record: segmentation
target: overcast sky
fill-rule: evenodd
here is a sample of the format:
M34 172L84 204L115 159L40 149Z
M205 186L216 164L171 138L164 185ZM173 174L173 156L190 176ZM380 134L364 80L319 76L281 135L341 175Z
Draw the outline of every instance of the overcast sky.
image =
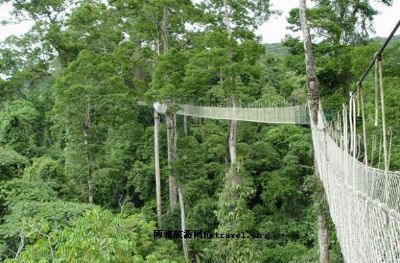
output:
M274 9L282 11L282 15L273 17L267 22L260 27L257 33L262 36L265 43L275 43L280 42L285 35L291 33L286 28L287 24L286 20L290 9L298 6L298 0L271 0ZM372 5L377 9L379 13L375 18L374 26L376 33L372 36L377 36L386 37L400 18L400 0L394 0L393 6L387 7L382 4L377 4L376 1L372 0ZM0 26L0 42L8 36L12 34L23 34L33 25L30 21L19 24ZM0 16L1 20L6 19L11 9L10 4L0 5ZM310 6L310 1L307 2Z

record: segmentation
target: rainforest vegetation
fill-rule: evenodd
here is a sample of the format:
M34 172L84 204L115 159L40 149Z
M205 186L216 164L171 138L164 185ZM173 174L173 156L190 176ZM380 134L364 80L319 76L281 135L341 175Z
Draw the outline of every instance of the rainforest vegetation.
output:
M285 101L305 105L307 96L303 41L295 34L289 35L279 44L263 44L260 37L254 33L258 26L279 13L267 0L207 0L201 1L179 0L54 0L48 1L0 0L13 6L13 22L31 20L35 25L22 36L9 36L0 46L0 261L11 262L257 262L282 263L319 262L316 209L324 205L317 202L319 185L314 179L314 164L311 134L308 125L281 125L237 122L235 172L231 167L228 147L230 122L223 120L213 120L176 116L176 161L168 166L166 117L161 114L159 135L161 178L162 218L161 229L181 229L180 205L170 210L168 174L173 174L183 198L187 229L226 233L262 233L263 239L188 239L188 258L184 257L181 239L153 238L153 232L157 227L152 101L188 102L199 104L277 105ZM307 13L312 36L317 75L321 86L322 104L328 119L332 119L381 44L383 39L370 39L375 13L368 0L316 0ZM394 38L383 55L383 64L388 126L393 130L392 144L399 145L400 93L400 41ZM329 246L331 262L343 262L333 223L329 222ZM367 98L367 111L373 112L373 80L370 75L365 83ZM293 33L300 32L298 9L293 9L287 19ZM398 170L400 166L400 149L393 147L391 151L391 169ZM392 0L379 0L389 6ZM376 154L375 166L381 165ZM138 105L142 100L151 106Z

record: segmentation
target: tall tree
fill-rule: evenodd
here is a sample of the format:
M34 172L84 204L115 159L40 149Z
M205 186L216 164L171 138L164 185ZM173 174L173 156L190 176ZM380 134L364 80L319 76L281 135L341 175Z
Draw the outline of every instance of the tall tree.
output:
M361 42L368 38L370 33L372 30L372 22L377 12L372 6L369 0L317 0L315 6L307 10L307 14L310 28L318 36L334 45L341 45L356 44ZM299 13L296 9L291 10L288 22L292 24L291 29L296 31L301 29ZM380 0L376 1L390 6L393 2L393 0Z
M154 159L155 171L156 193L156 200L157 218L158 228L161 229L162 216L161 195L161 185L160 170L159 149L159 130L160 118L157 111L155 109L154 112Z
M242 168L240 163L234 163L226 174L225 183L222 191L219 195L217 217L219 222L219 226L216 232L221 233L244 233L248 234L251 230L254 218L247 206L247 202L250 197L254 195L254 191L248 179L244 175L245 171L238 171ZM240 262L259 262L260 258L259 250L255 249L255 245L253 241L247 239L245 240L225 238L223 240L217 239L215 243L216 248L213 252L215 258L215 262L227 262L231 263Z
M229 128L229 147L231 165L232 164L236 163L236 135L237 119L236 121L235 119L230 121ZM224 8L224 19L226 30L228 35L228 39L230 42L232 38L232 34L230 22L231 18L230 17L230 11L228 7L228 0L224 0L223 2ZM229 76L230 80L230 84L232 85L232 92L230 96L230 103L232 107L236 106L234 94L235 88L235 83L233 80L234 76ZM228 51L229 62L232 63L233 61L233 56L232 49L228 47L227 53Z
M179 35L185 32L185 23L188 19L187 14L190 10L191 6L191 1L154 1L153 3L143 2L136 2L137 7L145 12L139 14L139 20L143 22L150 30L151 34L147 41L151 41L155 46L156 56L154 60L155 72L160 74L153 74L152 86L150 91L154 95L151 100L158 99L164 100L168 98L168 107L165 114L166 118L167 134L168 167L169 177L168 175L170 210L173 211L177 206L179 191L179 203L181 214L181 224L182 230L185 230L185 220L183 196L182 190L178 188L176 176L174 172L174 164L177 158L177 135L176 118L173 107L173 100L180 96L174 92L167 92L168 96L163 96L166 88L168 89L177 84L171 74L176 75L176 69L164 63L170 63L168 59L175 55L170 53L171 45L174 50L175 45L169 43L175 44ZM188 250L186 240L182 238L182 244L184 248L184 254L188 258ZM168 66L171 70L163 70L164 66ZM161 42L162 44L162 53L161 50Z
M369 38L370 32L373 32L372 24L374 17L377 13L369 0L358 0L354 1L346 0L335 1L331 0L317 0L315 5L307 10L308 21L311 34L318 38L318 44L314 43L315 63L317 68L320 85L320 94L324 97L326 108L338 109L343 101L337 98L347 97L351 85L359 77L359 73L353 74L349 61L354 57L350 55L350 50L354 45L365 44ZM300 73L304 71L304 67L299 63L300 59L303 55L300 43L292 37L288 37L284 44L289 47L291 53L297 55L288 58L288 65ZM298 8L290 10L290 15L288 19L292 31L301 31L301 25ZM391 5L393 1L389 0L378 0L385 5ZM325 111L327 119L332 118L329 111Z
M150 89L148 92L152 100L176 99L179 95L174 92L174 86L176 86L175 78L171 74L175 74L176 69L170 63L169 59L173 57L170 51L172 46L172 53L177 42L177 38L185 32L185 23L188 19L187 15L192 5L190 1L155 1L151 3L144 1L137 1L128 6L133 14L137 15L132 24L135 28L139 36L143 38L141 41L148 43L154 47L155 55L153 62L154 71ZM166 113L168 154L169 176L170 210L173 210L177 205L177 188L176 179L172 172L172 166L176 159L176 149L173 142L176 135L176 128L173 121L174 115L171 105ZM126 4L122 2L116 2L120 8ZM166 66L169 70L164 70ZM172 98L171 94L175 95Z
M255 36L249 31L256 29L262 23L267 20L273 11L270 10L270 1L248 0L238 2L227 0L211 0L201 4L204 9L207 20L210 24L209 26L224 29L227 35L227 44L226 49L228 61L230 67L224 74L220 74L220 80L221 85L227 87L226 91L229 99L229 103L231 107L236 107L236 98L238 91L238 73L240 72L237 68L240 62L235 59L236 53L237 41L245 39L251 39ZM232 164L236 162L236 132L237 120L231 120L229 124L229 136L228 143L230 159Z
M66 134L66 146L64 150L67 172L70 179L78 182L79 191L87 196L89 203L94 203L94 175L100 175L107 166L99 165L97 160L108 153L104 151L104 144L108 143L108 136L116 136L119 129L125 129L127 124L133 131L132 122L125 122L122 117L126 114L132 114L132 106L134 102L132 91L125 86L121 78L117 76L118 62L113 57L98 55L84 50L72 64L66 69L65 74L57 83L55 87L56 97L54 112L59 119ZM113 115L119 114L118 118L114 119ZM113 142L119 138L112 138Z
M303 34L304 48L305 52L306 72L308 80L308 86L309 96L308 100L311 116L311 121L314 123L312 124L318 126L318 121L324 121L322 120L318 120L319 102L320 97L319 92L319 84L318 79L315 72L315 68L312 47L311 37L307 21L306 12L306 0L300 0L300 4L299 13ZM328 230L326 215L324 213L320 205L318 208L318 236L320 256L320 263L328 263L329 261ZM316 191L322 191L322 194L319 194L320 198L324 199L324 190L321 186L321 188L316 189ZM318 182L319 180L318 165L315 165L315 171ZM322 204L324 201L319 200L318 204Z
M74 1L70 0L40 1L30 1L24 0L20 1L16 0L1 0L0 4L5 3L10 3L13 7L12 13L17 21L30 20L34 20L34 24L32 31L38 34L38 36L35 42L43 51L50 61L54 56L54 52L56 52L61 63L65 64L69 56L68 51L63 48L62 40L54 36L52 32L58 32L61 28L63 23L68 15L74 4Z

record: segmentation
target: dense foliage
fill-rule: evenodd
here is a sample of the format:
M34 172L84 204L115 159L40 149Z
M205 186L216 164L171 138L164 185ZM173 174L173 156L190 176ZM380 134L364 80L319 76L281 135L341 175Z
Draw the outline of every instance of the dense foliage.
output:
M69 1L57 0L53 1L1 0L12 4L16 18L33 19L34 27L21 37L8 37L0 46L0 247L0 260L7 262L187 262L181 252L180 240L153 239L156 217L153 139L153 113L151 108L139 106L138 101L172 100L208 104L227 103L232 93L239 104L279 103L286 100L304 104L307 96L303 46L299 39L288 37L283 43L264 47L253 30L275 12L268 1L244 0L208 0L195 4L190 1L163 0L99 1L95 0ZM183 127L183 119L178 115L177 159L172 168L184 197L187 229L224 233L260 233L263 238L245 239L189 239L189 259L193 262L318 262L316 214L315 191L319 187L313 178L313 157L310 130L304 126L267 125L239 122L237 133L237 163L229 166L228 123L224 121L189 119L187 132ZM376 13L366 1L321 1L310 12L310 24L319 41L314 47L323 105L331 119L376 50L379 41L368 40L368 23ZM394 131L398 128L399 84L400 71L398 65L400 45L398 41L390 45L384 63L384 72L389 124ZM160 131L161 167L163 216L162 229L180 229L179 209L168 210L168 177L166 129L162 115ZM332 223L330 223L330 250L332 262L342 262ZM400 168L400 150L392 148L392 168ZM292 10L289 20L295 30L299 29L297 10ZM367 100L367 111L373 112L373 99ZM400 143L399 134L393 133L393 145ZM372 80L367 79L366 90L372 90ZM339 2L338 9L331 9L335 2ZM230 26L225 20L230 15Z

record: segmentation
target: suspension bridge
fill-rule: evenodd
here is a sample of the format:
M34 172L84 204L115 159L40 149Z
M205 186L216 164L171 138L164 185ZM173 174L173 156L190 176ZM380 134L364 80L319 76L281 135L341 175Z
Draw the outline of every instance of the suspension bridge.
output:
M394 33L400 25L400 20L391 34L377 53L358 83L357 88L351 92L349 97L335 121L328 123L325 118L321 104L318 109L318 121L314 122L311 117L307 105L272 107L243 107L205 106L186 104L171 104L155 102L153 106L156 113L165 114L171 111L171 106L175 109L173 114L210 119L246 121L260 123L310 125L316 166L319 176L324 188L329 207L329 211L336 228L337 235L345 262L358 263L400 263L400 172L389 171L390 152L387 148L384 100L382 78L381 55ZM368 73L375 64L375 127L378 122L379 109L381 113L384 169L374 168L368 161L368 141L366 133L362 87L362 83ZM361 131L357 131L357 121L362 114ZM155 131L155 140L158 140L158 131ZM363 143L358 139L363 138Z
M335 225L345 262L398 263L400 259L400 173L373 168L358 160L357 156L350 153L346 146L354 141L342 128L341 132L334 130L333 126L326 121L321 106L319 113L319 121L317 125L309 121L307 107L304 105L283 107L249 108L236 107L198 106L186 104L177 104L175 114L179 115L213 119L249 121L258 123L311 125L312 137L315 157L320 177L324 187L329 207L330 214ZM157 113L164 114L169 110L167 104L157 102L152 105ZM342 123L341 127L347 127Z

